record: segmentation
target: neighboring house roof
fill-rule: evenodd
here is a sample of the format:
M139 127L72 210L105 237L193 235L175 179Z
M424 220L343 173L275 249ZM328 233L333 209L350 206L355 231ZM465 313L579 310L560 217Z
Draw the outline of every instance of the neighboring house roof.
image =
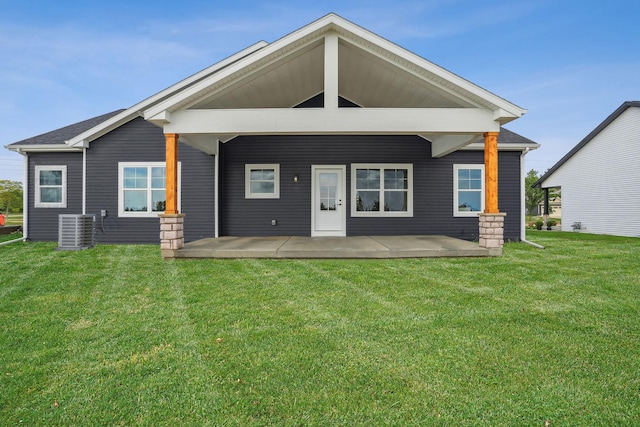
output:
M544 181L561 167L573 156L585 146L624 112L629 108L632 107L640 108L640 101L626 101L610 115L582 140L554 165L548 171L544 173L542 177L531 186L534 187L541 187Z

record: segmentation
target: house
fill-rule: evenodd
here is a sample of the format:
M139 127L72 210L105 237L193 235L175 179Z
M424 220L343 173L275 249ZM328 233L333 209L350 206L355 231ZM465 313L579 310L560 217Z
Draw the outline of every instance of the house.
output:
M30 240L57 240L57 215L65 213L96 214L99 241L118 243L161 243L163 256L170 256L187 242L209 237L290 235L301 236L417 235L434 234L479 241L480 245L501 251L503 239L518 240L524 236L523 154L539 145L501 126L525 114L525 110L406 50L332 13L270 44L261 41L133 106L6 146L26 156L25 230Z
M562 192L562 231L585 231L591 233L636 237L640 237L640 200L638 190L640 186L640 155L638 151L640 144L640 101L628 101L621 105L540 178L534 185L544 189L559 188Z

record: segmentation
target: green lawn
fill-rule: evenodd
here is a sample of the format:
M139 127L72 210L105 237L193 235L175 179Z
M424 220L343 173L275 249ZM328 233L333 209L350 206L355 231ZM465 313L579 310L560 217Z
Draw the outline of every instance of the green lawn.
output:
M16 243L0 247L0 425L186 425L320 425L439 425L544 426L547 419L551 426L640 425L640 239L599 237L573 233L531 232L528 238L547 247L543 251L521 243L506 244L502 258L472 259L348 260L161 260L158 246L103 245L81 252L54 251L55 243Z

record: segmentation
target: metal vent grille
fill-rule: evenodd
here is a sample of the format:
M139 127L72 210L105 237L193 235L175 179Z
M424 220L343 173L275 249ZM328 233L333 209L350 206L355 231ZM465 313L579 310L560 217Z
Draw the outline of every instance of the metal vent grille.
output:
M80 250L90 248L94 246L94 215L62 214L59 217L59 229L58 250Z

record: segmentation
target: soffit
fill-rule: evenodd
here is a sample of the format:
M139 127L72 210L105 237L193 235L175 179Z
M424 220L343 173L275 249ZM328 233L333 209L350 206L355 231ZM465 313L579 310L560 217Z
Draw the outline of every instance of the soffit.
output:
M338 56L338 87L339 95L362 107L379 108L445 108L478 107L479 103L470 100L444 86L434 75L427 77L418 73L416 67L412 70L408 63L392 62L342 38L339 43ZM285 108L292 107L324 91L324 36L319 34L320 38L290 54L280 57L256 70L240 76L227 86L221 88L190 106L189 109Z
M232 109L255 108L287 108L292 107L307 99L322 92L324 87L324 75L323 71L324 57L324 45L323 40L318 40L291 54L279 58L270 63L266 64L259 70L242 77L208 97L194 104L190 109Z

